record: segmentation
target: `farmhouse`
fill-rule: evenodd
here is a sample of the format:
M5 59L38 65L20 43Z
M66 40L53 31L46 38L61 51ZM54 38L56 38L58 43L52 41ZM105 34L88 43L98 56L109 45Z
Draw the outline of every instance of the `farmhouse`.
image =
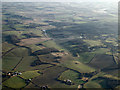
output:
M88 81L88 78L87 77L83 77L82 80L84 81Z
M82 88L82 85L78 85L78 90Z
M72 85L72 81L68 79L66 80L64 80L66 84L71 85Z
M54 53L55 52L51 53L53 55L58 57L59 56L67 55L69 53L63 52L56 52Z

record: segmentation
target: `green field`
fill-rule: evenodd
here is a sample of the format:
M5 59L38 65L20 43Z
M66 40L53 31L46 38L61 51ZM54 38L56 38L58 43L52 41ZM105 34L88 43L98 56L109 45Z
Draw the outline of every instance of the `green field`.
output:
M94 57L95 53L91 52L87 52L79 54L78 61L85 63L89 63L92 59Z
M6 3L2 2L2 42L0 46L2 46L2 76L3 88L6 89L10 88L11 89L19 89L36 88L40 89L43 86L47 86L51 89L55 89L59 88L62 89L66 88L67 89L71 88L77 89L78 86L89 89L98 88L112 88L119 87L120 85L116 83L120 81L117 71L119 68L117 67L119 60L119 56L120 50L118 50L117 38L118 34L117 25L118 27L117 16L117 8L113 7L117 5L117 3L107 3L103 2L97 3L81 2L83 3L72 2L68 2L60 3L62 2L52 3L48 2L46 3L42 2L38 3L20 3L14 2L10 3ZM66 82L68 79L72 81L71 85Z
M2 42L2 52L4 53L13 48L16 47L15 45L7 43L8 42L4 42L3 44Z
M110 49L106 48L98 48L100 49L95 49L97 50L93 51L93 53L98 54L110 54L111 55Z
M95 89L95 88L101 88L101 85L99 83L96 82L90 81L89 82L85 83L84 88L86 88L87 90L89 90L89 88L94 88ZM88 88L88 89L87 88Z
M63 72L58 79L62 81L67 80L68 79L72 81L72 83L75 83L77 85L84 83L85 82L80 79L80 74L77 72L70 70L66 70L68 71Z
M95 69L88 66L78 61L74 61L70 60L72 61L67 61L62 64L61 65L68 68L75 70L81 73L85 73L94 72L95 70Z
M38 50L43 49L43 46L38 46L34 44L30 45L27 45L25 46L30 48L32 52L34 52Z
M53 47L59 50L63 50L63 48L55 43L53 40L48 40L50 41L43 42L42 44L47 47L51 47L49 48Z
M3 81L3 85L4 85L11 88L22 88L26 86L26 84L24 80L16 76L14 77L12 77L7 80L4 82Z
M96 46L103 46L104 44L99 40L82 40L85 42L91 46L91 47Z
M31 79L40 75L38 72L40 70L37 70L33 71L28 71L24 72L19 76L25 79Z
M115 38L107 38L105 41L105 42L110 43L115 46L118 44L118 43Z
M7 31L3 32L3 34L8 35L16 35L19 39L26 38L23 34L27 34L32 33L36 35L37 36L42 36L42 31L40 30L27 30L23 31Z
M24 57L27 58L25 57L29 55L28 50L29 49L19 47L14 49L13 50L6 54L3 58L3 69L5 70L9 70L9 71L13 69Z
M26 58L25 56L19 65L18 65L16 69L17 71L21 71L34 70L34 68L30 66L33 61L36 60L36 57L32 56L26 56Z

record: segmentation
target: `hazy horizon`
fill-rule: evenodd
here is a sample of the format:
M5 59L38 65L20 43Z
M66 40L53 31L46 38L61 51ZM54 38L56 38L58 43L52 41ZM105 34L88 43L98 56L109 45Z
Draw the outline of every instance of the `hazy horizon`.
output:
M119 2L119 0L24 0L26 1L22 0L1 0L1 2Z

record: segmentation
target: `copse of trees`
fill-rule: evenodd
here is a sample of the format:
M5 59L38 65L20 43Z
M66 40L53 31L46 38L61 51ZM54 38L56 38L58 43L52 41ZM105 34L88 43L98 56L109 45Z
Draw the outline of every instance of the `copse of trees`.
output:
M36 35L37 34L32 33L29 33L25 34L21 34L27 37L25 38L30 38L41 37Z
M32 62L31 65L31 66L35 66L43 64L42 63L40 60L36 60Z
M41 55L48 54L54 52L58 52L60 51L54 48L46 48L44 49L33 52L34 55Z
M27 26L22 26L25 28L34 28L43 26L47 26L45 24L41 24L31 23Z
M20 41L20 39L15 35L10 35L6 36L6 41L8 41L8 42L13 44L21 42Z

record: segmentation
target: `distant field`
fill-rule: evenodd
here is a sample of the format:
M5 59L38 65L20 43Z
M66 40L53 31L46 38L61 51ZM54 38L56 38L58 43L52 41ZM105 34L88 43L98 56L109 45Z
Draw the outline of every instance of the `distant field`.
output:
M50 38L30 38L26 39L23 39L19 42L21 43L15 43L18 45L23 46L28 45L35 44L45 41L50 40Z
M115 38L107 38L105 41L105 42L113 44L115 47L118 43Z
M108 48L99 48L94 51L93 52L93 53L98 54L108 54L109 55L110 54L111 55L110 49Z
M20 39L25 38L27 37L23 34L27 34L32 33L36 35L37 36L42 36L42 31L40 30L24 30L26 31L22 30L24 31L20 30L22 31L7 31L3 32L3 34L8 35L15 35Z
M99 40L82 40L87 43L92 47L95 46L103 46L104 44Z

